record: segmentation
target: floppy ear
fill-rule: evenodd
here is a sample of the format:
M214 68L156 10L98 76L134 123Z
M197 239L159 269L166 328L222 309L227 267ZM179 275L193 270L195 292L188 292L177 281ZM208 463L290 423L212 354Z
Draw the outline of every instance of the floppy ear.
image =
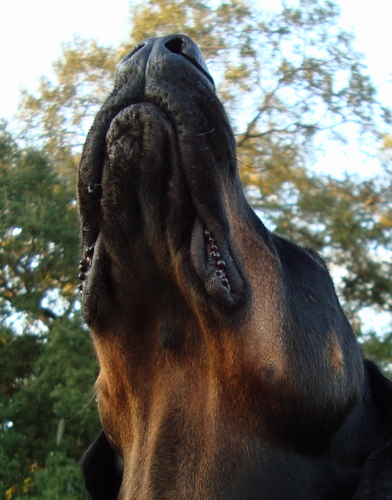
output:
M90 446L84 455L81 461L82 469L89 500L117 500L118 494L121 486L123 466L121 457L114 451L110 445L104 432L102 431Z
M392 382L384 376L375 364L365 359L364 362L368 376L372 398L372 402L373 408L377 414L382 428L386 428L386 435L383 440L384 444L368 457L363 467L361 476L357 491L352 500L387 500L392 499Z
M354 495L353 500L388 500L392 498L392 441L391 441L371 455L365 463L358 488L357 493Z

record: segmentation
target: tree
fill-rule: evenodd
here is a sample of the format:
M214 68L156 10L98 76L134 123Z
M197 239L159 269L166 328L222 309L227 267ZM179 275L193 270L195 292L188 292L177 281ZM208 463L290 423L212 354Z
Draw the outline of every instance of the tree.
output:
M362 184L361 179L346 179L342 182L314 175L307 167L316 154L320 143L327 140L344 140L348 124L355 128L363 143L369 141L374 144L381 139L380 123L390 123L390 112L376 100L376 92L362 62L362 57L352 49L352 37L338 27L339 9L331 0L299 0L297 7L283 6L279 12L269 13L260 12L245 1L235 0L226 3L182 0L152 0L133 5L130 41L117 49L101 47L96 43L77 40L64 47L63 56L54 64L59 79L57 84L43 79L36 95L24 93L21 106L25 127L55 160L58 171L62 172L65 163L74 169L87 126L110 85L116 63L136 42L148 37L182 31L191 36L201 47L212 72L217 78L219 92L234 120L242 178L252 202L281 234L294 238L297 242L313 246L347 272L339 289L350 317L360 331L359 311L375 302L379 308L390 310L389 266L373 253L375 246L382 247L384 253L390 251L389 205L384 201L388 191L388 182L372 181Z
M101 47L95 42L88 42L77 39L64 47L63 56L54 64L58 79L57 85L42 77L38 92L34 95L24 92L21 103L22 117L28 130L33 131L35 140L40 137L51 153L72 147L76 150L82 144L85 133L86 117L91 119L110 88L116 64L137 42L149 37L174 32L185 31L200 45L212 72L218 79L219 91L228 109L243 117L240 123L233 123L240 130L246 130L239 135L238 144L242 155L251 152L252 165L265 167L275 160L281 165L284 156L286 165L301 163L305 154L309 154L314 146L311 141L323 129L335 134L343 134L342 124L350 122L357 124L359 129L377 134L374 117L382 112L387 119L389 113L379 105L375 97L375 90L361 62L362 56L352 50L352 37L337 27L339 12L334 2L326 0L300 0L298 8L283 7L281 11L272 15L257 11L244 1L236 0L226 3L174 0L168 3L161 0L151 0L132 7L132 23L129 41L117 49Z
M56 481L60 499L76 500L82 498L82 483L77 462L99 428L98 419L94 404L87 405L93 397L92 389L97 369L89 337L83 326L78 310L78 296L76 291L78 251L78 234L74 190L58 177L47 154L36 150L19 148L3 126L0 132L1 226L0 267L1 271L0 300L2 323L0 330L0 454L2 466L0 473L0 498L33 497L55 499L53 486ZM56 469L59 463L66 464L66 468Z
M96 365L88 335L81 331L79 321L56 320L56 324L52 326L30 371L23 374L20 387L14 389L11 399L2 396L0 402L0 422L13 424L4 426L0 434L0 446L3 467L0 473L0 490L3 498L8 490L10 498L21 498L82 500L83 496L82 480L78 462L95 433L99 430L97 411L92 401L94 395L92 387L96 374ZM14 353L19 356L20 350L15 345L13 350L8 347L0 349L9 357ZM20 342L23 337L13 335L12 343Z

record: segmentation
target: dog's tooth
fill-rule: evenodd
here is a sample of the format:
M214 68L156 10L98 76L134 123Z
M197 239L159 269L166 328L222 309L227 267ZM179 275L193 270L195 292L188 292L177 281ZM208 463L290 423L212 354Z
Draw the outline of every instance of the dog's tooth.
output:
M79 264L79 270L82 272L86 272L88 269L89 265L89 261L86 259L82 259Z
M87 248L85 253L87 257L88 256L92 256L94 252L95 246L95 244L90 245L88 248Z
M228 279L224 277L223 279L222 277L222 284L229 289L230 289L229 283Z

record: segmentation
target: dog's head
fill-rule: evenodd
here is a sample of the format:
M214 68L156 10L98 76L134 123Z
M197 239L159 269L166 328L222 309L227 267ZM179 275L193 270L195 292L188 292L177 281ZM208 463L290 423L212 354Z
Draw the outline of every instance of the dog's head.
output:
M94 329L115 320L118 311L111 310L120 306L115 296L120 288L122 299L125 295L123 286L134 282L135 286L131 305L126 298L126 309L154 303L153 312L168 295L168 286L182 296L192 295L200 307L214 308L215 313L224 315L244 308L249 298L246 273L232 237L231 217L237 219L241 213L241 224L249 224L253 217L244 199L237 174L235 143L226 115L214 91L214 84L197 47L186 36L147 40L121 62L117 72L114 90L98 115L87 140L80 169L79 193L83 230L83 240L87 253L86 273L88 277L84 285L84 302L87 321Z
M241 418L247 431L296 441L296 425L306 430L306 443L319 438L340 420L343 409L351 404L356 382L350 382L347 368L350 363L360 369L357 355L346 359L346 352L356 344L339 306L328 272L319 257L271 235L246 202L239 180L233 134L199 49L188 37L178 35L144 41L120 63L113 92L102 107L87 138L80 167L79 194L84 253L81 265L84 316L92 332L101 368L97 384L100 413L104 428L113 446L136 468L134 456L136 448L141 465L157 455L155 438L183 444L184 462L195 455L193 439L203 453L202 436L221 432L220 442L228 441L233 422ZM308 422L327 408L322 427L310 428ZM186 439L184 429L189 421L193 430ZM167 456L171 445L165 442Z

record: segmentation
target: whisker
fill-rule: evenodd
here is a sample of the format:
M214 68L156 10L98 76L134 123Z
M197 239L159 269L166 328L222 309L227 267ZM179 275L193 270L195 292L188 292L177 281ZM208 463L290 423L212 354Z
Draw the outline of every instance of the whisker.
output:
M213 133L215 131L215 127L214 127L209 131L201 133L199 133L193 134L198 137L199 137L207 135Z
M65 423L67 423L75 419L76 418L87 409L87 408L96 397L97 393L96 394L96 390L94 390L94 393L90 399L85 405L77 414L70 418L65 420Z

